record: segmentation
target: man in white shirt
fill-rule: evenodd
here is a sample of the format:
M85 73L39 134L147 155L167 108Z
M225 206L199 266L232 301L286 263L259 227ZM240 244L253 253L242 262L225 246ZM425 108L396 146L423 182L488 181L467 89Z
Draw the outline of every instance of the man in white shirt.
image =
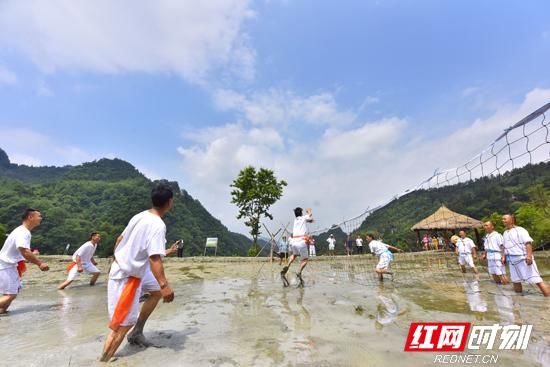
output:
M476 246L474 242L468 237L466 235L465 231L461 230L458 237L456 244L455 252L458 257L458 262L461 268L462 273L466 273L466 266L470 267L476 275L476 279L478 279L478 270L474 263L474 258L477 259Z
M514 289L518 293L522 293L522 282L526 282L532 284L536 284L545 297L550 296L550 288L545 284L540 276L533 254L532 245L533 240L525 229L516 225L514 216L510 214L506 214L501 218L506 229L503 234L504 248L509 264L511 279Z
M358 253L359 254L363 254L363 239L359 236L357 236L356 241L356 245Z
M393 260L393 255L388 249L392 249L396 251L401 251L401 249L384 243L380 241L374 239L374 236L371 232L366 235L367 242L368 240L369 249L373 256L379 257L379 261L374 271L378 274L380 281L383 281L383 274L388 274L393 276L393 274L390 270L390 265Z
M505 260L504 243L503 236L495 230L494 224L490 221L484 222L484 228L486 232L484 243L485 252L482 258L487 260L489 275L490 273L497 284L507 284L508 280L506 275Z
M330 256L335 256L335 245L336 241L332 233L326 241L328 242L328 252Z
M85 272L92 275L90 282L90 286L94 286L100 274L100 270L96 267L97 263L93 257L101 237L98 232L93 232L90 236L89 240L80 247L73 255L71 264L67 267L68 275L66 280L58 286L58 290L63 290L77 278L79 277L80 273Z
M165 302L172 302L174 298L174 293L165 276L162 260L165 255L166 227L161 217L168 213L173 204L173 193L169 186L162 183L152 190L151 196L153 207L134 216L129 222L122 234L118 237L114 254L115 260L112 265L109 275L108 292L108 310L111 321L109 327L113 330L106 340L100 361L107 362L111 359L130 329L136 324L138 317L142 278L146 276L150 270L159 286L161 295ZM149 306L148 299L142 307Z
M8 308L16 297L22 287L21 280L22 276L26 269L25 260L37 265L41 271L45 271L49 270L48 265L37 258L30 249L31 239L31 231L41 224L42 218L41 214L37 209L28 208L22 216L22 224L11 232L7 238L0 252L0 314L6 313Z
M295 217L291 241L291 250L292 254L289 260L288 266L285 266L281 272L281 276L285 287L289 285L286 274L290 266L298 255L301 257L300 270L296 274L299 281L299 286L303 287L302 271L307 264L309 255L307 240L308 238L307 223L313 222L312 211L310 208L306 209L306 215L303 215L303 209L298 207L294 211Z

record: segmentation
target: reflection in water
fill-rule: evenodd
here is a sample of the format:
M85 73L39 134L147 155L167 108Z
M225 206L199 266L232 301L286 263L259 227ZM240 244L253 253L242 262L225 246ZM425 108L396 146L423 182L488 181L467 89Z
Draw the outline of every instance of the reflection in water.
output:
M464 289L467 301L469 305L471 311L475 313L476 319L482 320L486 311L487 313L487 303L485 297L485 295L481 293L478 280L472 281L463 281Z
M72 297L67 292L62 290L58 290L58 293L62 296L62 300L59 309L60 313L59 318L62 330L67 337L75 337L77 334L74 325L72 325L71 315L72 303Z
M297 291L297 296L295 306L290 303L288 299L288 293L294 294L292 291L288 292L286 291L282 292L281 303L282 306L288 316L287 320L292 320L293 324L286 327L290 332L289 341L293 346L292 350L296 352L296 354L290 358L296 361L296 363L313 363L312 353L316 345L315 341L311 338L311 314L304 304L304 296L306 292L304 288L299 288Z
M394 288L389 289L385 289L384 285L385 284L381 282L378 286L377 297L379 301L377 306L376 323L376 327L379 328L391 323L396 319L399 313L399 307L395 299L394 294Z

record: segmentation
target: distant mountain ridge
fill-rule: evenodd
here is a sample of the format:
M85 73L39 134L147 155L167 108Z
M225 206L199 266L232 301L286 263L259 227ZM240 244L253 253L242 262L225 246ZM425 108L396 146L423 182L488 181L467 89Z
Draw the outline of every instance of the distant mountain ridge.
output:
M103 239L97 251L101 256L110 255L116 237L121 233L131 216L150 207L150 190L157 182L148 179L128 162L118 159L102 159L75 166L53 167L33 167L11 163L7 154L0 148L0 227L4 226L4 231L9 231L19 225L21 212L27 207L35 207L43 212L44 222L33 233L33 247L39 248L41 252L52 254L61 253L68 242L73 250L87 240L91 231L100 231L103 235ZM246 256L251 241L244 235L231 232L205 209L200 202L192 197L175 182L164 181L174 189L175 197L173 210L164 218L167 225L167 240L171 242L181 238L185 243L184 252L186 256L203 254L206 237L219 237L218 255L229 256L233 255Z

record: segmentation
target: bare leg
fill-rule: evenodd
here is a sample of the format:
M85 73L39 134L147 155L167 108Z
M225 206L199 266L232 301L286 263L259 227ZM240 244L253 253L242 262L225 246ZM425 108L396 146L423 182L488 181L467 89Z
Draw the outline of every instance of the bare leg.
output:
M296 274L298 278L299 282L299 287L303 287L304 286L304 282L302 277L302 273L303 269L307 266L308 261L307 257L306 259L301 260L299 273Z
M492 277L496 284L500 284L502 283L501 278L502 277L495 274L492 274Z
M550 289L546 283L542 282L535 284L538 286L542 293L545 297L549 297L550 295Z
M513 283L513 287L515 292L518 293L522 293L522 284L520 283Z
M64 289L73 282L71 281L73 280L67 280L65 281L59 285L57 289L59 290L63 290Z
M473 270L474 274L475 272L475 278L478 282L479 280L479 274L477 269L474 265Z
M90 281L90 286L94 286L100 274L99 272L97 273L92 273L92 277Z
M17 295L6 294L1 297L0 298L0 314L6 313L13 300L15 299Z
M102 355L100 359L101 362L108 362L113 356L118 349L128 331L132 328L132 325L128 326L122 326L116 331L112 331L107 338L104 347Z
M506 275L505 274L500 276L501 282L503 284L508 284L509 282L509 281Z
M461 267L462 273L466 273L466 269L464 265L459 266Z
M143 303L139 315L138 320L131 333L129 334L127 339L130 344L136 344L145 347L151 346L152 344L146 340L143 334L143 330L146 322L156 307L159 301L162 297L160 291L151 291L149 296L147 300Z

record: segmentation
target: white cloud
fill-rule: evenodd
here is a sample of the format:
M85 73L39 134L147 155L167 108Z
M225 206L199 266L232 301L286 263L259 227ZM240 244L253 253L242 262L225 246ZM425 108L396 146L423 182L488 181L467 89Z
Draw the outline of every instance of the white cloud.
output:
M249 79L254 75L255 54L243 29L243 23L254 16L249 0L203 1L181 0L134 1L129 0L115 1L54 0L46 2L38 0L24 1L8 0L0 3L0 45L15 49L27 56L44 72L54 72L58 70L81 70L105 73L145 72L150 73L172 73L192 82L203 82L210 70L220 67L232 70L233 74Z
M13 85L17 84L18 80L17 75L13 72L5 67L1 65L0 66L0 85L2 84L9 85Z
M0 128L0 148L6 151L12 163L23 164L27 164L35 166L48 165L55 165L59 166L80 164L80 163L97 159L102 157L100 154L94 155L81 149L77 146L64 144L57 141L49 136L33 130L24 128Z
M308 96L300 96L288 90L271 89L254 93L248 97L231 90L221 89L214 93L214 102L221 110L234 110L238 112L248 121L257 125L285 126L297 122L318 125L347 126L356 120L356 113L349 110L339 110L334 95L326 92Z
M357 129L342 131L329 129L325 131L322 143L323 149L321 153L324 158L352 159L382 152L395 143L406 123L405 121L397 118L387 118L374 123L367 123Z
M408 189L413 188L432 173L436 168L447 168L463 164L493 141L503 130L543 105L550 100L550 90L535 89L528 93L520 105L503 105L488 118L475 120L461 129L452 131L430 140L417 131L411 137L413 122L397 118L387 118L360 124L356 120L351 127L325 127L323 135L304 144L301 136L294 136L292 132L283 129L273 130L271 126L264 127L247 120L217 128L211 128L185 136L190 143L188 147L179 147L183 166L182 177L189 192L201 200L206 207L232 229L247 232L243 224L235 219L236 209L230 202L230 190L229 185L243 167L248 164L274 169L279 179L285 179L289 184L281 201L272 208L277 221L271 225L286 224L292 217L291 209L297 205L314 207L316 220L312 228L322 228L359 214L368 207L373 207ZM225 108L232 106L239 112L243 111L242 103L249 100L235 93L228 93L224 98ZM267 141L251 138L264 136Z

